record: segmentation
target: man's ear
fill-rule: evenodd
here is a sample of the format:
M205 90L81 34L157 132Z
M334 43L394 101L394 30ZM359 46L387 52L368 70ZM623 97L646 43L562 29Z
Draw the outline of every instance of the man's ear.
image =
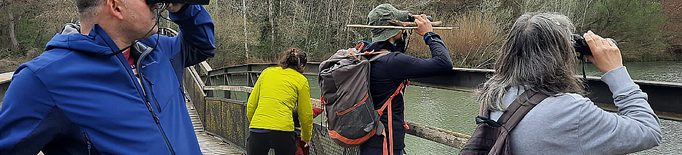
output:
M111 13L111 15L112 15L120 20L124 19L123 18L123 16L122 11L125 6L122 1L118 0L106 0L106 3L104 8L106 11Z

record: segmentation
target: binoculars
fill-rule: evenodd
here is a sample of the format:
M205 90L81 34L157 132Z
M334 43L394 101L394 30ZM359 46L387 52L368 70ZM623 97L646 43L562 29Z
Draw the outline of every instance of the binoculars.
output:
M146 0L147 5L148 4L163 3L181 3L193 5L208 5L210 1L211 0Z
M414 22L415 20L416 19L412 16L414 15L410 13L406 22ZM434 21L432 16L428 16L427 14L427 19L432 22Z
M582 35L576 34L572 34L572 43L575 50L577 52L581 54L581 56L584 55L592 55L592 53L589 46L588 45ZM605 38L611 41L615 44L617 45L616 41L615 40L610 38Z

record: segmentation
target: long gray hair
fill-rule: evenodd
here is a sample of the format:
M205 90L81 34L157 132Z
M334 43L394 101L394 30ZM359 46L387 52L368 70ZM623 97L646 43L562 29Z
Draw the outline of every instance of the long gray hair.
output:
M517 86L522 87L526 90L531 90L544 93L551 96L563 93L573 93L584 94L582 82L580 78L574 76L577 64L577 57L571 42L571 35L575 28L571 21L566 16L554 13L526 13L517 19L513 25L507 40L497 58L495 65L495 73L483 86L478 99L479 103L487 105L488 109L503 111L505 110L502 101L504 94L513 87Z

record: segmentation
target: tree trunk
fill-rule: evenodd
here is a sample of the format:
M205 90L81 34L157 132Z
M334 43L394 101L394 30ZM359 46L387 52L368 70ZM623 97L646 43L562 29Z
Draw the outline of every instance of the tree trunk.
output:
M8 9L9 14L9 18L10 36L12 43L13 46L15 47L19 46L19 44L16 38L14 24L14 19L13 14L11 10L12 9Z
M243 19L244 33L244 44L245 48L246 60L248 61L249 56L248 41L247 25L246 10L246 0L242 0Z
M351 3L349 11L347 20L346 25L345 25L341 25L343 26L343 31L346 31L346 39L342 41L341 45L346 45L347 43L345 42L349 40L350 30L347 26L345 26L351 24L351 20L353 15L354 5L354 0L351 0Z
M271 32L271 49L274 54L275 51L274 47L275 43L275 31L274 33L275 28L273 16L273 0L269 0L269 5L268 12L269 20L271 27L270 26Z

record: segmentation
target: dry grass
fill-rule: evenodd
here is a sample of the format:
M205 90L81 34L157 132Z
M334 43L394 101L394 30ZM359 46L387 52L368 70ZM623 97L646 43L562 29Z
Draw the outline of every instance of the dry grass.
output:
M440 34L450 52L455 67L482 68L492 67L491 66L494 61L494 57L501 46L504 40L506 34L501 30L500 25L495 22L496 20L494 17L477 13L470 13L461 16L458 21L448 25L453 25L460 26L460 29L451 31L441 31L436 33ZM423 42L419 35L413 35L410 39L414 41L408 51L409 54L419 57L431 57L428 47Z

